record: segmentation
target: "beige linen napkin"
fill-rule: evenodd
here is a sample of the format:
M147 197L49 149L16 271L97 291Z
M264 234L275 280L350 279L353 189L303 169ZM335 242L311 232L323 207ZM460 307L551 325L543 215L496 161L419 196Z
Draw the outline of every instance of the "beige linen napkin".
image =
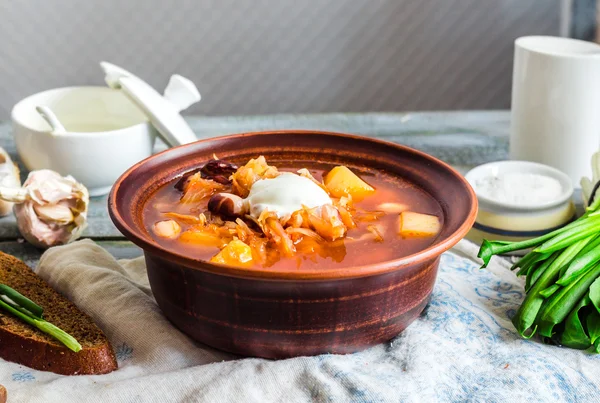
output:
M160 312L149 289L143 258L117 261L106 251L89 239L50 249L42 257L36 270L38 274L89 314L104 331L115 349L120 369L107 375L69 377L38 371L0 360L0 382L8 388L9 402L356 402L539 401L600 401L599 357L578 351L543 345L534 340L523 340L515 333L509 318L523 298L521 282L507 269L508 262L496 258L487 270L481 270L473 259L478 247L466 241L461 242L452 253L444 253L431 302L419 319L393 341L350 355L326 355L275 361L236 357L194 342L174 328Z

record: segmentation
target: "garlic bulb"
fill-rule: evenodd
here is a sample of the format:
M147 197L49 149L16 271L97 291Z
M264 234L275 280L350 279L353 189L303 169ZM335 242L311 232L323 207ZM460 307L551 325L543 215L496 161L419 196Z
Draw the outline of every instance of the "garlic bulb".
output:
M17 189L21 187L19 175L20 176L18 168L16 164L14 164L8 153L4 149L0 148L0 187ZM0 217L8 215L11 211L14 203L8 201L0 200Z
M0 188L0 199L15 202L14 210L19 230L24 238L33 245L44 248L68 243L73 241L80 236L86 225L89 196L87 189L70 176L63 177L59 174L50 170L38 170L30 173L22 188L17 189L5 188Z

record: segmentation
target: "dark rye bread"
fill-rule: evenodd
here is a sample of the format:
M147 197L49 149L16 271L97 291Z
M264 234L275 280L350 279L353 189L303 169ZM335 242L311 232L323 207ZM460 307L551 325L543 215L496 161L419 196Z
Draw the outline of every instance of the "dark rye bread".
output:
M65 375L102 374L117 370L117 364L114 352L107 339L91 318L82 312L72 303L53 289L21 261L10 255L0 252L0 282L11 287L41 306L44 310L44 318L76 338L82 346L82 350L77 353L70 350L57 340L18 319L0 307L0 357L6 360L18 363L34 369L49 371Z

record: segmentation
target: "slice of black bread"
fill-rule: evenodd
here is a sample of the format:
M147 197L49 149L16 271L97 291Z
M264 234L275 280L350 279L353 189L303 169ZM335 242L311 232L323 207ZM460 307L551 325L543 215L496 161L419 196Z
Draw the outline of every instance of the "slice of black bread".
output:
M0 357L35 369L53 372L64 375L108 373L118 368L114 352L106 337L89 316L79 310L75 305L52 288L20 260L10 255L0 252L0 283L5 284L32 300L44 309L44 319L59 327L76 338L83 348L76 354L54 338L27 324L0 308Z

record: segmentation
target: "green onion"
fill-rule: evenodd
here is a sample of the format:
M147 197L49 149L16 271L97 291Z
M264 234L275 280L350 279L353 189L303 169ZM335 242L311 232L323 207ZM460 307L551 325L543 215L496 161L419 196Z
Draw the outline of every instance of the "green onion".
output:
M600 235L596 235L578 254L575 258L574 260L580 259L580 258L586 254L599 246L600 246ZM561 270L560 277L563 277L568 269L569 265L565 265Z
M517 276L527 276L529 273L534 271L539 266L540 262L542 262L549 258L553 253L539 253L531 251L524 257L516 263L511 268L513 271L517 266L521 269L517 272Z
M577 280L573 281L549 298L546 306L540 311L539 328L540 334L547 337L553 337L553 329L555 325L562 322L582 297L588 293L589 288L596 278L600 277L600 265L595 265L586 272L581 274Z
M590 226L596 224L600 227L600 221L600 217L590 218L592 224L587 221L585 215L583 217L563 227L533 239L518 242L494 241L483 240L478 256L483 260L482 268L485 268L493 255L498 255L539 246L546 241L567 231L571 231L570 234L576 236L583 226L586 228ZM599 227L597 232L600 232ZM542 252L538 250L535 252Z
M589 251L583 255L575 258L569 265L565 273L561 276L557 282L557 284L562 285L567 285L574 279L593 265L600 261L600 248L596 248Z
M545 298L547 298L554 294L554 293L560 289L560 286L556 284L555 284L541 291L540 294L542 296Z
M19 310L26 314L41 319L43 314L43 309L38 305L15 290L3 284L0 284L0 299L9 304L14 308Z
M528 338L532 337L535 333L538 325L534 325L535 320L545 298L541 294L542 291L550 286L556 279L562 266L571 259L581 250L583 241L579 241L563 251L556 257L545 271L541 274L539 278L529 291L523 303L518 310L517 313L513 319L513 323L518 331L523 337Z
M42 318L43 309L13 289L5 285L1 285L0 290L0 307L4 309L23 321L39 329L43 332L53 337L65 345L66 347L75 352L79 352L82 348L80 344L75 338L56 326L47 321ZM8 303L2 296L6 296L11 300ZM24 303L23 306L18 304Z
M531 271L527 274L526 281L525 289L527 293L535 284L540 277L546 270L556 259L560 254L560 252L554 252L552 255L538 265L535 270Z
M531 251L524 256L516 262L511 266L510 270L513 271L517 268L523 268L535 262L539 261L538 258L541 254Z
M564 248L574 242L588 237L591 235L597 235L600 231L600 216L591 218L593 217L582 219L580 224L560 233L544 242L543 244L535 249L536 252L544 253L545 252L553 252ZM579 220L573 223L577 223Z

